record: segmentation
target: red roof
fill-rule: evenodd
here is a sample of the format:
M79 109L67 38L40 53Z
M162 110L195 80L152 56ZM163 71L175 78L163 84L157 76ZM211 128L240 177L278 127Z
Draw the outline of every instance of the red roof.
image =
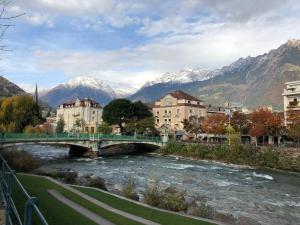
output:
M184 92L179 90L178 90L176 91L170 93L168 93L172 96L177 99L184 99L194 101L202 101L200 100L199 99Z

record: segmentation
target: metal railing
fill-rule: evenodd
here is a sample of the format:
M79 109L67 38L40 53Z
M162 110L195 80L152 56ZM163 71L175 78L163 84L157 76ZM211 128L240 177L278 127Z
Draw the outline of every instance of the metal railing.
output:
M49 225L39 209L37 205L37 198L30 196L17 177L15 171L11 169L7 163L1 155L0 158L1 164L0 183L1 193L1 197L5 205L5 225L33 225L33 216L38 224L45 225ZM13 195L17 190L19 195L20 193L25 201L24 202L23 209L18 208L14 199ZM20 206L20 204L17 205Z
M0 133L0 143L14 142L19 141L66 141L71 140L69 141L75 140L73 141L88 140L107 140L124 141L137 140L142 141L157 142L161 142L161 141L160 137L156 136L147 136L133 135L135 136L129 135L124 135L106 134L94 133L96 134L78 133L61 133L63 134L55 133L51 134L41 133L4 133L1 135Z

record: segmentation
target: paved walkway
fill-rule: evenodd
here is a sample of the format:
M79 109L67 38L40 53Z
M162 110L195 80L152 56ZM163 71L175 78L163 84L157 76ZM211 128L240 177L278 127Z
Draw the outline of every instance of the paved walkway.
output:
M48 190L49 193L55 198L63 203L76 211L94 222L97 224L102 225L113 225L115 224L101 217L89 210L70 200L65 197L57 191L55 190Z
M104 209L109 211L127 218L131 220L133 220L146 225L161 225L159 224L154 222L143 218L114 208L106 204L79 191L71 187L51 178L46 177L49 179L59 185L81 197L87 200Z

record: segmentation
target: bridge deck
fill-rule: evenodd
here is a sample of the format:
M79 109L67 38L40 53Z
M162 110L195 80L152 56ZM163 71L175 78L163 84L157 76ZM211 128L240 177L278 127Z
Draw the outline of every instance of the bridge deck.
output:
M108 135L102 134L96 133L98 134L86 134L82 133L74 134L36 134L16 133L5 133L0 136L0 143L6 143L29 142L55 142L78 141L90 141L94 142L105 141L115 141L138 142L148 142L161 143L160 137L154 136L140 136L118 135L114 135L110 134Z

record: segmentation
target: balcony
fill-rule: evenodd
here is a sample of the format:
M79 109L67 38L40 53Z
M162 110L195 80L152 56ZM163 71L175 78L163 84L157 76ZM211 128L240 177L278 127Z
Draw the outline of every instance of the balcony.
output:
M290 101L287 107L290 108L295 108L300 107L299 102L297 101L292 101L291 103Z

